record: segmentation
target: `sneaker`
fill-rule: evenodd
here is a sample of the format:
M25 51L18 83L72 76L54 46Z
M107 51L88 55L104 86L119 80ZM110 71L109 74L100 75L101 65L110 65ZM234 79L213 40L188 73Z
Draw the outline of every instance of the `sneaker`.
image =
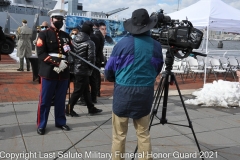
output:
M69 112L65 112L66 116L76 117L80 117L79 114L78 114L73 110L72 112L71 110L69 114Z
M98 109L95 107L91 107L93 108L88 109L88 113L91 114L96 114L102 112L102 109Z

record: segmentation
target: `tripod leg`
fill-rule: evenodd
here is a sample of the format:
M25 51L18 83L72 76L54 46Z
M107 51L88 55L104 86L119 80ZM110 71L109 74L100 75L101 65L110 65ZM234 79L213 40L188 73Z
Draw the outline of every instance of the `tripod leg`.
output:
M191 129L196 143L200 154L201 152L201 150L197 139L195 133L193 129L192 123L190 119L185 105L180 91L177 81L174 74L172 75L174 78L175 84L177 88L179 96L181 100L183 107L189 123L189 126Z
M154 101L154 104L151 112L150 119L150 124L152 124L153 119L156 114L157 114L158 108L160 104L161 99L164 88L164 87L163 83L165 78L164 79L164 75L161 79L156 91L155 91L153 103ZM150 132L151 125L149 125L149 130Z
M167 74L165 78L164 85L164 90L163 105L162 112L162 116L160 120L160 123L164 125L166 122L167 124L166 114L167 108L168 94L169 88L169 84L171 80L171 75L169 74Z

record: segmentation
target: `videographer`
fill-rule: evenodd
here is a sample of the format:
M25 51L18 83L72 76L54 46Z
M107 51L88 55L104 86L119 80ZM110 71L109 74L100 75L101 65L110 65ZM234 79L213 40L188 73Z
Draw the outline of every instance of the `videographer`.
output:
M142 159L147 160L152 159L150 155L151 153L151 143L149 131L150 115L154 93L154 85L155 79L162 69L163 63L162 47L159 42L150 37L150 31L157 23L157 16L153 15L150 18L148 12L144 9L137 9L132 13L132 17L124 22L124 27L130 34L122 39L115 45L112 53L105 67L105 75L107 80L115 83L114 87L113 102L112 124L113 128L112 133L112 150L113 160L122 160L125 152L125 145L128 128L128 122L129 118L132 118L137 135L138 143L138 154L142 154Z

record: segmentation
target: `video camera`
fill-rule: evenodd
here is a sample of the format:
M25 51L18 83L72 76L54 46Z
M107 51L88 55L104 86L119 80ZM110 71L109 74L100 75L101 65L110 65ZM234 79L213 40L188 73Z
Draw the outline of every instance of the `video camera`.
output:
M164 16L162 8L159 12L155 12L150 15L155 15L158 17L158 21L156 25L151 31L151 37L160 42L163 48L169 49L171 53L175 53L173 54L178 58L186 58L190 53L198 55L205 56L205 54L204 54L199 53L191 51L194 49L198 49L201 43L203 36L203 32L193 27L192 23L191 22L187 20L182 20L180 23L179 20L172 20L170 16ZM180 51L184 54L183 55L179 54L179 50Z

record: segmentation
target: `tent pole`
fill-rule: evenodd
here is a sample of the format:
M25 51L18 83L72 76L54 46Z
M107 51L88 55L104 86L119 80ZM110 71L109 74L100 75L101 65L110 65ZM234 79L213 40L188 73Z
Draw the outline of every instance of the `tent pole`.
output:
M206 39L205 37L206 43L206 56L208 53L208 45L209 31L209 24L207 27L207 38L205 35ZM204 75L204 84L205 86L206 81L206 69L207 55L205 58L205 63L204 70L205 68ZM203 86L203 87L204 87L204 86Z
M201 50L203 50L205 40L203 40L202 45L201 49L202 48ZM206 30L204 28L204 36L206 40Z

